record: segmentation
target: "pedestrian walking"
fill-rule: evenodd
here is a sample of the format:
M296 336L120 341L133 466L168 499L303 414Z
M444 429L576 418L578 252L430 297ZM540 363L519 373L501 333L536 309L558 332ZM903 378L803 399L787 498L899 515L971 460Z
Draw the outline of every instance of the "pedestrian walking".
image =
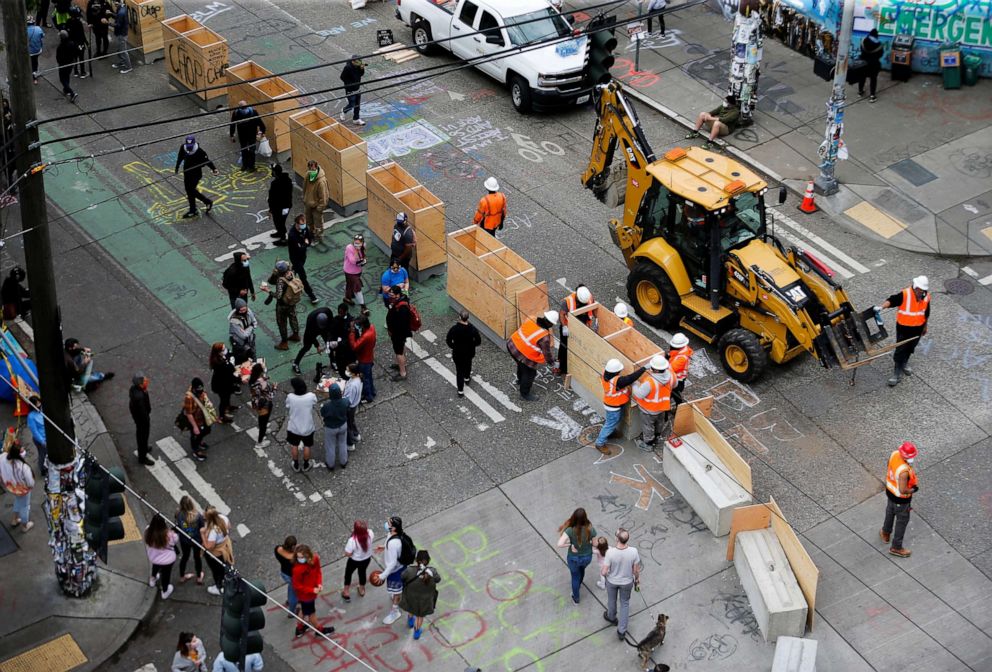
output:
M55 0L55 8L52 14L53 25L59 30L64 30L68 22L72 5L72 0Z
M38 0L36 14L34 18L35 23L44 28L50 27L48 23L48 19L50 6L50 0Z
M74 65L77 59L78 48L71 40L67 31L59 31L60 42L56 50L56 60L58 68L58 75L62 88L62 94L68 97L69 102L74 103L78 100L78 94L71 88L70 81Z
M132 69L127 38L129 30L128 10L124 2L119 2L117 8L114 18L114 33L116 45L117 57L117 62L111 66L115 68L122 74L128 74Z
M30 519L30 500L31 492L35 484L34 472L25 459L25 453L19 440L9 433L5 437L5 450L0 459L0 477L7 492L13 495L14 499L12 507L14 516L10 525L15 528L23 524L22 531L26 533L35 525Z
M107 54L109 50L109 33L114 16L108 3L103 0L90 0L86 10L87 22L90 26L93 36L96 50L94 55L98 58ZM46 5L48 1L42 0Z
M218 512L215 507L211 506L204 511L204 526L201 530L201 542L206 551L207 564L211 571L214 585L208 587L207 592L217 596L222 595L226 566L234 566L233 544L230 535L231 526L228 517Z
M645 451L653 451L662 435L662 431L669 419L671 406L671 390L673 381L668 362L662 355L656 355L650 360L647 374L632 386L634 400L641 413L642 434L637 446Z
M500 190L499 184L495 177L490 177L483 183L488 193L480 199L474 219L474 224L481 227L486 232L495 237L497 231L503 229L507 212L507 201L505 196Z
M374 354L377 338L375 327L371 323L366 314L355 320L352 330L349 335L349 344L355 356L362 380L362 400L368 404L375 400L376 393L373 374L374 366Z
M660 12L666 8L668 4L668 0L646 0L646 9L648 14L647 19L647 32L649 36L653 32L652 21L653 18L657 18L659 27L659 35L664 37L666 33L665 14Z
M372 544L374 536L364 520L354 520L352 533L345 545L344 553L347 558L344 576L344 583L341 595L343 601L350 602L350 592L353 573L358 573L358 595L364 597L366 592L367 574L367 569L370 563L373 552Z
M452 351L452 359L455 365L457 396L464 396L464 386L471 383L472 362L476 353L476 348L481 345L481 334L475 326L469 323L469 312L461 309L458 322L450 328L446 336L446 343Z
M296 537L291 534L285 538L284 542L280 545L275 546L274 550L274 554L279 566L281 579L287 583L287 599L285 606L292 614L298 614L298 599L293 584L292 574L295 566L296 550L298 543Z
M274 393L277 387L268 377L264 365L260 362L256 362L252 367L249 379L249 385L252 408L256 411L258 433L255 445L256 449L265 449L271 442L265 438L268 424L273 406Z
M237 375L233 356L222 341L212 344L208 362L211 373L211 390L218 395L219 401L217 408L218 415L217 422L224 424L232 422L234 418L231 413L240 407L231 403L231 399L235 388L235 379Z
M404 570L415 561L416 550L412 540L403 530L402 518L392 515L384 525L387 532L387 539L384 547L379 547L384 553L383 561L385 566L381 574L386 577L386 592L390 596L391 606L390 610L383 619L383 624L390 625L400 618L401 614L399 606L403 590L403 582L402 575Z
M44 30L36 24L34 16L27 19L28 24L27 29L28 51L30 58L32 70L32 75L34 84L38 83L39 60L44 48Z
M215 659L211 672L261 672L264 667L264 662L261 654L256 653L252 654L247 654L244 659L243 667L239 668L235 662L228 661L225 657L223 651L220 651Z
M132 377L132 385L129 390L129 411L135 425L137 450L139 463L146 466L154 466L155 462L150 456L151 449L149 445L151 414L150 398L148 392L149 380L143 373L139 372Z
M331 364L342 378L347 378L347 366L355 361L355 355L350 343L349 336L353 329L353 323L355 319L349 312L350 308L347 303L342 302L337 308L337 315L332 319L331 330L331 339L329 355Z
M205 524L204 516L197 508L195 503L189 495L183 495L179 503L179 507L175 515L175 526L184 533L179 536L181 555L179 562L180 583L184 583L195 577L197 585L203 585L204 579L202 551L194 542L200 543L202 536L201 531ZM187 573L187 568L190 557L192 557L195 573Z
M360 84L365 71L365 66L359 55L353 55L343 68L340 77L344 84L344 88L347 99L347 103L341 114L341 120L345 121L350 110L353 115L353 124L360 126L364 126L366 122L360 116L361 99Z
M606 590L605 578L602 574L603 567L606 566L605 555L609 549L609 543L605 536L599 536L594 539L593 544L593 559L596 564L598 574L597 587Z
M411 321L412 315L410 302L399 286L393 286L390 290L391 304L386 317L387 332L390 336L395 357L395 363L389 367L397 372L391 377L394 382L407 380L407 372L405 348L407 339L412 337Z
M506 342L507 351L516 362L518 384L521 397L529 401L536 401L537 397L531 394L532 385L536 377L536 367L543 365L554 367L555 363L552 347L551 328L558 322L559 313L555 311L546 311L544 315L526 320L511 336Z
M623 365L619 359L613 358L606 362L601 379L603 390L603 401L605 413L605 419L602 427L595 441L595 446L598 451L604 454L610 454L605 444L622 420L624 409L628 406L631 396L630 386L640 378L646 369L641 367L626 375L621 375Z
M290 382L293 392L287 395L286 404L288 417L287 430L287 441L291 449L292 465L294 472L308 471L312 468L311 457L311 451L314 441L315 425L313 415L313 409L317 402L317 396L312 392L307 391L305 382L300 377L293 377ZM301 446L303 461L301 467L300 460Z
M184 188L188 202L189 208L182 218L192 218L199 214L196 204L197 199L206 205L205 212L209 213L213 206L213 201L202 194L198 189L198 184L202 179L204 166L209 167L214 175L218 175L218 171L203 148L198 143L194 135L187 135L178 152L174 171L177 175L181 165L183 169Z
M311 627L315 634L321 633L325 635L332 634L336 628L329 626L321 627L316 617L316 599L323 589L323 580L319 557L310 547L304 544L298 544L295 549L296 563L293 568L292 579L302 617ZM305 623L297 622L294 639L302 636L306 630Z
M616 626L618 639L624 640L628 627L629 611L629 604L632 590L637 586L639 590L640 558L637 549L629 545L629 532L621 527L616 534L616 546L609 549L606 553L601 574L606 579L607 601L607 610L603 613L604 619Z
M234 309L228 314L229 334L235 364L240 364L248 360L254 360L256 356L256 332L258 325L257 318L244 299L238 298L235 302Z
M113 371L103 372L94 371L94 356L91 349L82 345L77 339L69 337L64 343L64 361L68 378L72 389L77 392L90 391L96 387L99 383L113 379L115 375Z
M407 568L402 574L403 588L399 607L408 614L407 627L414 629L413 640L419 640L422 634L423 621L425 617L434 613L438 595L437 585L442 579L436 568L430 566L431 559L428 550L421 549L416 553L415 565Z
M233 263L225 269L222 276L222 287L227 291L231 308L235 307L235 302L238 298L256 300L255 288L251 274L250 267L251 255L242 249L233 253Z
M558 529L560 536L557 543L558 548L567 547L566 561L571 577L571 593L572 601L576 604L580 604L580 589L583 581L586 568L592 561L593 551L592 541L597 535L596 530L591 523L584 508L580 507L575 509L571 515Z
M580 282L574 291L568 294L561 302L559 308L559 331L560 335L558 353L558 373L563 376L568 373L567 364L567 349L569 333L568 326L571 312L593 304L595 300L588 287ZM593 308L574 317L594 331L598 331L597 308Z
M256 168L256 150L260 139L266 131L266 125L255 109L244 100L240 100L236 109L232 110L229 132L231 143L237 139L240 148L241 170L245 172L254 172Z
M363 438L357 426L356 415L361 401L363 388L362 376L357 362L353 362L345 369L347 374L344 391L344 396L348 403L347 418L347 448L349 452L355 451L357 442Z
M171 672L207 672L207 655L202 641L193 632L181 632L171 667Z
M294 360L292 367L294 373L301 375L300 363L305 355L312 348L316 348L317 354L322 354L324 349L333 338L333 315L329 307L321 307L310 312L306 320L301 348ZM318 338L324 341L323 346L318 342Z
M86 34L82 11L79 7L72 5L68 11L68 18L65 24L65 29L69 34L71 40L77 47L75 71L75 76L82 79L87 77L86 64L86 49L88 40Z
M3 306L3 319L13 321L17 316L27 319L31 309L31 300L29 288L22 286L27 274L21 266L14 266L0 286L0 302Z
M326 175L322 167L315 160L307 160L307 171L304 177L303 196L305 221L312 233L314 241L318 244L322 243L323 231L323 213L327 206L329 198L329 193Z
M897 307L896 326L896 342L900 344L894 351L894 367L893 374L886 383L891 387L897 385L904 375L910 376L914 373L908 362L920 340L927 332L927 325L930 314L930 304L929 283L927 276L922 275L913 278L911 286L891 296L879 306L875 308L876 316L884 309Z
M328 471L333 473L336 463L341 465L342 470L346 468L348 460L347 438L348 424L348 402L343 396L343 392L339 384L332 384L328 390L328 400L323 403L320 409L320 414L323 422L324 432L325 463Z
M270 236L275 239L273 244L277 246L285 246L287 233L286 222L293 205L293 196L294 188L291 177L285 172L280 164L273 163L271 169L272 179L269 186L267 201L270 216L276 229Z
M687 378L691 361L694 351L689 345L688 337L680 331L672 336L668 357L671 372L675 379L675 386L672 391L677 401L681 401L683 392Z
M27 425L38 454L38 472L44 478L47 474L47 440L45 426L45 421L40 398L36 395L32 395L28 400L30 408L27 418Z
M404 212L397 213L391 244L391 266L393 260L398 261L400 265L409 273L409 267L414 257L416 246L416 235L412 226L409 222L409 216Z
M197 377L192 379L190 387L185 394L183 408L183 412L191 432L190 443L190 449L193 456L197 461L204 461L208 458L204 450L210 447L203 441L209 434L212 426L217 418L217 413L208 397L202 380Z
M391 259L389 266L382 274L380 284L380 295L383 300L384 305L387 309L391 306L390 295L390 289L394 286L399 286L404 294L408 293L410 289L409 271L403 267L399 261L395 259Z
M879 38L878 29L872 28L861 44L861 59L865 61L865 76L859 83L859 96L864 96L865 79L869 80L869 103L876 102L877 79L881 68L881 60L884 54L884 48Z
M171 529L167 521L157 512L152 518L144 533L144 539L147 555L152 567L149 583L150 587L158 586L162 599L168 599L174 588L171 582L171 572L177 558L176 547L179 543L177 533Z
M305 267L309 247L315 243L315 232L310 230L303 215L297 215L294 221L294 226L290 229L287 239L289 260L296 277L302 281L304 291L312 304L317 304L318 300L308 280Z
M277 326L280 337L280 341L275 345L275 349L285 351L289 349L288 341L300 342L299 325L297 314L297 307L304 293L304 287L302 282L292 271L289 262L282 260L278 260L267 283L263 283L260 289L270 295L265 300L265 305L275 301L275 313Z
M365 301L363 291L362 273L367 262L364 238L363 234L355 234L352 243L345 247L343 270L345 275L345 294L344 301L350 305L358 305L361 310L365 311Z
M918 479L913 464L918 454L918 450L912 442L905 442L896 450L891 453L888 463L886 475L886 487L887 503L883 525L879 533L882 541L890 544L889 553L897 557L908 558L912 552L903 546L904 536L910 517L913 494L918 491Z

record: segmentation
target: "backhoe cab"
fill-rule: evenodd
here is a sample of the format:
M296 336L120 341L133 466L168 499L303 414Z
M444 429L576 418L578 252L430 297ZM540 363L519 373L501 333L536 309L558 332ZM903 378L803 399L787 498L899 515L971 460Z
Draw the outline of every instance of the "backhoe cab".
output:
M737 162L701 148L673 148L657 160L618 81L597 87L597 122L590 164L581 180L605 203L615 193L617 173L610 174L615 149L620 145L626 169L623 221L610 220L610 235L623 254L630 271L626 285L630 301L641 318L662 329L679 325L709 343L716 343L724 367L733 378L749 383L759 377L770 359L780 364L808 351L825 367L855 368L889 352L895 345L879 348L876 344L888 336L883 327L876 327L871 309L858 314L828 267L796 246L787 248L770 233L765 200L769 187L760 177ZM785 202L785 188L778 190L778 203Z

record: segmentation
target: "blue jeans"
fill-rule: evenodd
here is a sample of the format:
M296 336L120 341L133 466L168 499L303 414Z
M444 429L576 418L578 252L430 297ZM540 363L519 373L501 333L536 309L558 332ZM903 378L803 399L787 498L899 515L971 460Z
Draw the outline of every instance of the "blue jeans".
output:
M615 410L607 411L604 423L595 443L596 447L602 447L619 424L622 418L623 412L623 408Z
M14 497L13 507L13 511L16 517L20 519L23 524L29 522L30 514L30 491L28 493Z
M578 601L580 588L583 581L586 567L592 562L592 555L587 556L567 556L567 563L571 576L571 587L573 600Z
M373 363L364 364L359 362L358 367L362 377L362 398L367 401L371 402L375 398L376 394L373 377Z
M292 582L292 578L288 575L280 572L280 576L282 580L286 581L287 585L287 606L291 612L296 613L298 601Z

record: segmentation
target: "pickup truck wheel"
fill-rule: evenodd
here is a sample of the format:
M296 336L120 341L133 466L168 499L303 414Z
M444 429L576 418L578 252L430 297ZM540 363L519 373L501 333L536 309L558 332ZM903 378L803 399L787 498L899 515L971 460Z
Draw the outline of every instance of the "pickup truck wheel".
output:
M627 293L636 312L646 323L659 328L666 328L678 322L682 307L678 292L665 271L653 262L641 261L632 268L627 281Z
M423 55L428 55L433 51L432 36L431 30L429 24L422 20L414 24L412 31L413 42L416 50Z
M767 365L768 355L758 338L754 333L742 328L736 328L728 331L719 339L717 347L724 367L731 377L741 382L749 383L760 377Z
M522 114L527 114L532 110L531 95L530 88L526 80L519 76L513 76L510 81L510 92L512 104L517 111Z

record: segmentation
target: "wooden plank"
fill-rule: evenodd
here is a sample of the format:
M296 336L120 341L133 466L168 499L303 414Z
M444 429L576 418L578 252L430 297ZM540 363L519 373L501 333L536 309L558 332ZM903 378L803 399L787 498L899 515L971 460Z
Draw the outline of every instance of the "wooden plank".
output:
M601 337L608 341L617 336L623 333L628 330L632 330L632 327L626 326L625 328L615 332ZM602 331L602 323L600 326L600 334Z
M414 262L414 268L418 270L431 268L447 261L445 225L445 206L442 200L422 185L418 185L394 194L404 212L407 212L417 237L417 244Z
M395 195L418 186L418 181L398 164L393 161L367 171L368 209L368 227L387 247L391 242L396 213L404 208Z
M682 404L677 407L673 424L673 433L677 436L687 435L695 432L695 425L693 409L690 404Z
M520 324L529 319L542 315L549 310L549 301L547 283L543 281L525 289L518 291L515 298L516 308L516 323L512 326L511 333L519 328Z
M695 409L702 413L704 417L708 418L711 416L714 400L713 395L708 395L708 396L688 401Z
M788 523L774 499L770 498L768 507L773 514L771 518L771 525L788 558L793 572L808 604L807 619L807 629L812 631L815 611L815 603L819 572L795 531Z
M752 476L750 467L747 463L731 446L715 426L697 408L692 408L695 430L705 441L723 463L735 481L753 496Z
M506 303L515 309L514 298L505 296L503 278L495 269L478 257L490 251L490 246L499 245L498 241L483 232L480 238L477 228L449 234L447 238L447 252L450 259L447 275L447 290L449 295L492 331L505 339L507 323Z
M129 27L128 41L133 46L141 49L143 54L149 54L163 49L163 33L161 23L165 18L164 4L162 0L125 0L128 15ZM85 8L81 8L85 16Z
M772 513L768 506L764 504L739 507L734 510L728 542L726 557L726 561L732 561L734 557L734 544L737 532L762 529L768 527Z

